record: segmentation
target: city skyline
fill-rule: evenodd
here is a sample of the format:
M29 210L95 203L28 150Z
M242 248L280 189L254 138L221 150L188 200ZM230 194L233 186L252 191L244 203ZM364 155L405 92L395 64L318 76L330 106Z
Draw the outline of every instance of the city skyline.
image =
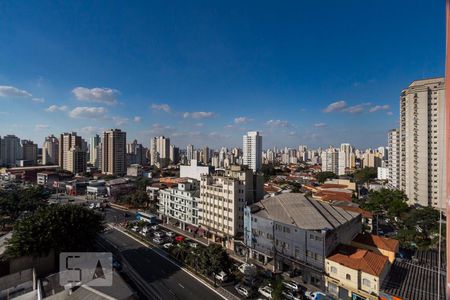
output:
M303 145L314 147L347 142L359 148L372 148L387 144L387 131L398 126L400 92L416 79L443 76L444 32L434 28L444 28L443 3L383 2L372 5L353 2L343 4L329 3L332 14L318 9L320 4L288 3L272 11L270 6L262 4L252 11L252 3L242 4L239 10L225 4L212 6L180 3L150 6L145 8L115 6L111 4L64 4L55 9L51 3L43 3L39 6L10 3L2 5L0 34L8 38L0 50L3 58L0 62L0 135L15 134L24 139L31 139L41 145L45 137L52 133L75 131L87 139L110 128L121 128L129 134L130 140L137 139L148 147L152 136L168 135L174 144L181 147L188 144L215 147L240 145L241 135L257 129L264 137L263 148ZM411 8L400 24L397 19L405 3ZM404 43L414 38L418 46L404 51ZM75 15L84 26L77 26L71 22ZM333 44L333 53L323 50L329 43ZM128 16L135 19L134 25L125 23ZM328 28L335 28L334 37L329 36ZM396 24L396 33L389 30L391 24ZM359 24L358 29L351 27L355 21ZM173 13L176 17L164 18Z

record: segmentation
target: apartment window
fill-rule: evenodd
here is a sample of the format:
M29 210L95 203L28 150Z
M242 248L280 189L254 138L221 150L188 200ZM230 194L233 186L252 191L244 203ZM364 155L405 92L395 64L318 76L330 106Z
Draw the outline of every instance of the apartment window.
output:
M371 285L371 284L370 280L364 278L363 281L363 285L367 287L370 287Z
M346 280L351 280L351 275L350 274L346 274Z
M330 268L330 271L331 273L336 274L337 272L337 268L333 266Z

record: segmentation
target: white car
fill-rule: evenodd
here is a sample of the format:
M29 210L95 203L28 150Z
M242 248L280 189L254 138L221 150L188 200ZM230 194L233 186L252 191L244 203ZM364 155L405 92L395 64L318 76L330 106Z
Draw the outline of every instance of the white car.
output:
M158 230L159 228L159 226L157 225L153 225L149 228L153 230Z
M255 273L256 271L256 267L252 264L244 263L238 267L238 270L242 273L246 275L251 275Z
M172 247L174 245L171 243L166 243L162 246L166 249L168 249Z
M135 232L136 232L140 229L139 228L138 226L134 226L134 228L133 226L131 230Z
M273 289L269 286L263 286L265 287L260 287L258 290L259 293L263 296L269 299L272 299L272 295Z
M190 247L195 248L199 247L198 246L198 243L192 242L190 242L188 243Z
M165 235L165 233L161 231L158 231L154 233L154 236L160 238L164 237Z
M215 275L215 278L220 281L222 282L226 282L228 279L228 275L223 271L221 271L221 272Z
M154 237L156 238L153 238L153 242L159 245L163 243L164 241L164 240L158 237Z
M283 292L282 290L282 294L286 299L293 300L300 300L302 299L293 292L294 291L288 290L284 290Z
M166 234L168 237L174 237L175 235L175 233L170 231L167 231Z
M237 284L236 286L235 284L235 289L238 293L246 298L250 297L251 293L251 292L250 288L245 286L241 284Z
M283 281L283 285L287 288L293 291L294 291L298 292L300 289L300 285L293 281Z

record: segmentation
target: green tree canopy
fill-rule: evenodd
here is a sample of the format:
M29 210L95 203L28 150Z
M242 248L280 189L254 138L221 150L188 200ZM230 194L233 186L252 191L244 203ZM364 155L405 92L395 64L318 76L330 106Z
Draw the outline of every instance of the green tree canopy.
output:
M377 168L371 167L365 167L365 168L355 171L353 175L355 180L360 183L366 183L372 179L376 178L377 176Z
M337 175L335 173L327 171L323 171L325 172L321 172L317 173L316 177L318 182L320 183L324 183L326 180L330 179L337 178Z
M12 257L29 256L38 256L47 254L51 250L55 250L57 253L63 251L84 251L92 246L98 233L103 229L102 216L93 211L78 205L51 205L42 207L37 210L32 214L20 220L15 224L12 237L8 245L6 254Z
M372 212L379 213L386 213L390 217L400 217L402 214L407 212L408 210L407 198L403 191L396 190L382 189L378 191L374 191L370 192L368 198L362 206L363 209L368 210Z
M42 186L32 186L25 188L15 188L9 191L2 191L0 194L0 213L8 216L14 219L18 218L22 212L32 212L42 206L46 205L46 201L49 195L47 194Z

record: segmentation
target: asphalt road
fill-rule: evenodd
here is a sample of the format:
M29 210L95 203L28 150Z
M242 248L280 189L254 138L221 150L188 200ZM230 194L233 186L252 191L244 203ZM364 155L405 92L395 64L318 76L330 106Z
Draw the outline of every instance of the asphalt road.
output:
M112 229L103 234L103 238L115 247L122 255L126 262L123 262L124 267L130 266L133 271L142 279L139 284L145 289L146 293L152 299L185 299L189 300L200 299L222 299L219 295L184 271L158 254L153 249L144 246L130 237L115 229Z

